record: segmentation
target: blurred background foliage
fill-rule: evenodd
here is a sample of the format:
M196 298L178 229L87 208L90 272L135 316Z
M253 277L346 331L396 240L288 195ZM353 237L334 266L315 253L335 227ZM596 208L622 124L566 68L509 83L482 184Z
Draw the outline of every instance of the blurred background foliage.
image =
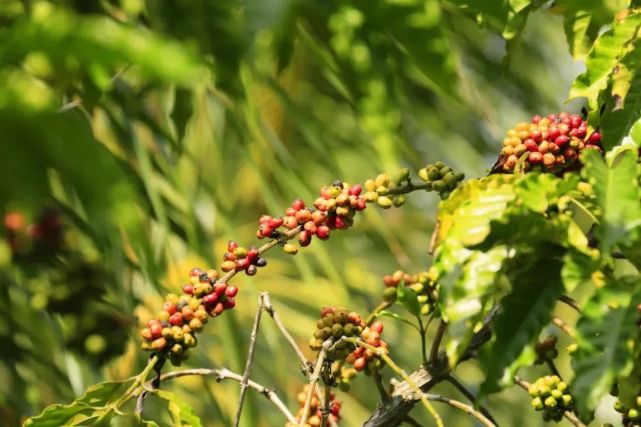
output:
M592 40L628 2L613 0L506 1L422 0L343 1L257 0L145 0L57 1L3 0L0 4L0 205L6 238L0 244L0 424L12 426L51 403L69 401L96 381L125 378L139 371L147 356L138 349L137 327L157 310L165 293L178 291L192 266L217 267L229 238L252 244L259 215L281 213L294 197L313 200L319 187L338 178L354 183L404 165L415 169L439 159L473 177L484 175L494 161L504 130L532 115L581 108L562 104ZM209 324L187 366L242 369L259 291L270 291L274 305L304 347L321 305L344 305L365 314L381 300L381 276L401 268L413 273L429 267L428 245L438 201L426 194L413 196L405 209L380 212L370 208L349 233L337 233L331 241L315 244L294 258L270 252L269 265L255 278L236 277L241 290L237 309ZM304 379L293 356L269 320L262 324L253 379L279 391L291 408ZM168 386L186 400L208 426L229 426L238 397L238 385L187 377ZM491 397L490 404L502 425L538 426L543 422L529 407L528 395L508 392ZM366 378L358 378L349 395L341 393L345 426L361 425L379 398ZM412 330L387 320L386 334L393 358L410 371L420 363L420 350ZM251 393L242 419L245 426L277 426L284 422L264 399ZM439 407L448 425L473 425L465 415ZM482 373L470 362L457 373L467 383L477 383ZM144 413L160 421L168 420L152 398ZM416 418L429 423L419 409Z

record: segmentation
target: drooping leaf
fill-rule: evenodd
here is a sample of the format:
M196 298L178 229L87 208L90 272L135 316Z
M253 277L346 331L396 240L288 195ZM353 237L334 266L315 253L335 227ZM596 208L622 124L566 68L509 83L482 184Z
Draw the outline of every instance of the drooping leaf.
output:
M597 100L600 92L607 87L611 75L621 55L624 53L626 45L636 34L641 23L641 14L632 14L624 19L615 23L612 28L601 35L596 41L590 52L586 61L586 71L576 78L571 88L569 98L586 97L593 108L597 108Z
M637 335L638 327L636 323L638 316L637 306L641 301L641 285L638 278L618 279L608 277L605 286L597 288L595 293L583 308L582 315L576 326L578 350L572 357L572 366L575 373L571 388L576 401L581 418L586 422L592 419L594 409L602 397L609 393L615 379L619 376L624 377L629 374L633 364L631 349L627 342Z
M412 327L418 331L420 331L420 329L413 323L409 320L401 316L396 313L386 310L383 310L378 312L376 316L379 317L389 317L400 321L407 324Z
M180 399L172 393L164 390L160 390L156 391L157 396L167 403L167 408L170 414L175 427L182 427L186 426L193 427L202 427L202 422L195 414L192 409L184 400Z
M95 417L94 413L102 413L102 408L120 396L133 382L133 378L128 380L113 382L103 382L89 387L82 396L71 403L67 405L59 404L55 404L48 407L39 415L28 419L23 426L27 427L59 427L65 425L77 425L84 422L87 426L88 420Z
M597 203L601 211L600 223L596 230L601 250L604 254L608 254L616 244L629 245L638 238L638 230L641 225L641 195L637 178L637 160L636 149L622 149L605 160L596 152L587 152L584 158L585 167L582 172L594 188Z
M531 359L530 357L521 357L525 349L548 323L557 298L563 293L563 285L561 275L563 249L555 245L538 245L531 250L520 254L512 260L506 273L512 285L512 291L500 301L503 309L494 321L493 328L495 338L488 347L483 350L480 358L486 377L480 391L486 394L500 390L501 385L508 384L512 381L511 373L516 369L515 365Z

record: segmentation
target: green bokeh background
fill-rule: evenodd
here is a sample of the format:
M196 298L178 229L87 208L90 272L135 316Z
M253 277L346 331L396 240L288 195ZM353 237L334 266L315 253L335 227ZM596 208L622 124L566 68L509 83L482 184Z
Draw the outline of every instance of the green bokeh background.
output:
M65 223L65 250L34 257L12 257L9 244L0 242L0 425L13 426L52 403L71 401L92 383L134 375L144 366L147 355L138 349L137 327L153 315L166 292L178 292L191 268L219 266L228 239L254 245L257 219L263 213L278 215L298 196L312 202L319 188L337 178L353 183L405 165L415 171L427 163L441 160L470 177L482 176L494 162L505 130L533 115L580 109L580 104L563 104L571 82L583 66L572 58L564 34L562 9L532 12L522 34L508 42L489 18L479 24L470 11L451 2L433 0L375 1L220 0L2 1L0 5L0 211L21 213L31 222L46 208L55 207ZM187 367L223 367L242 372L259 291L270 291L274 305L301 346L305 346L321 305L343 305L365 314L381 300L382 276L400 268L413 273L429 268L428 245L438 201L433 194L413 194L404 208L381 211L369 207L348 232L336 232L328 242L316 242L293 258L276 250L268 254L269 265L253 278L237 276L234 281L240 288L236 309L209 323ZM295 395L305 382L294 356L267 317L261 327L252 379L278 391L293 411L296 407ZM189 403L207 426L230 426L238 397L238 384L188 377L166 385ZM515 388L489 398L488 404L502 426L543 426L540 416L529 409L528 395ZM354 380L351 394L340 393L344 426L357 426L374 410L378 398L368 377ZM419 366L420 350L414 330L388 319L384 336L395 360L409 372ZM250 391L242 420L243 426L279 426L285 420L264 398ZM457 376L472 389L483 377L472 361L457 369ZM438 405L447 426L474 426L463 413ZM80 332L90 322L94 336L105 338L108 349L97 352ZM144 413L164 424L169 420L156 401L150 397ZM623 6L620 1L598 1L605 23ZM423 425L433 425L422 407L411 414ZM51 308L58 296L70 304L69 311ZM439 385L435 391L457 397L457 391ZM535 369L522 375L531 380L545 371Z

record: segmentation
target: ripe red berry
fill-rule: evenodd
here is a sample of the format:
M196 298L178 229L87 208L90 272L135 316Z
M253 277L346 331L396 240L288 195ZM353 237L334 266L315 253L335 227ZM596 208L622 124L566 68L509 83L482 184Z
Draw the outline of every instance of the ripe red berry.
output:
M599 143L601 140L601 134L597 131L596 131L592 133L588 139L588 142L594 144Z
M236 296L238 292L238 288L235 286L228 286L225 291L225 295L228 297L232 298Z
M538 164L542 162L543 158L543 154L542 154L539 152L533 152L528 155L528 162L532 164Z
M555 144L560 147L564 147L566 145L570 142L570 138L566 135L559 135L554 141Z
M176 304L170 301L167 301L163 304L162 309L165 311L169 312L170 314L174 314L176 311Z
M185 294L192 295L193 293L194 288L193 285L189 284L185 284L182 289Z
M223 308L226 309L231 309L235 307L235 300L231 298L229 298L223 302Z
M218 292L213 292L213 293L206 295L202 298L202 303L207 306L208 306L217 302L218 302L219 296Z
M175 326L182 326L184 322L184 321L183 317L181 313L175 313L171 315L168 322Z
M356 184L349 189L349 194L354 196L358 196L361 194L362 190L362 188L360 184Z
M305 204L303 200L301 199L296 199L291 205L293 209L297 210L297 211L302 209L305 208Z
M322 226L317 227L316 235L319 239L324 240L328 239L330 234L330 230L328 226L324 225L320 225Z
M214 286L214 293L218 295L219 296L225 293L225 292L227 288L227 284L225 283L216 283Z
M533 139L528 139L524 141L524 144L527 150L527 151L534 152L538 151L538 146L537 142Z

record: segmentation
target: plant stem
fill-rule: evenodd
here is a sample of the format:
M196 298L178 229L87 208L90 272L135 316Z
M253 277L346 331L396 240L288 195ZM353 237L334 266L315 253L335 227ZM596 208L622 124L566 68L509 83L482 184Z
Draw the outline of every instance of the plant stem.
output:
M477 401L476 397L459 381L451 375L446 376L446 380L456 387L473 405L476 405ZM494 424L498 425L494 418L486 408L479 404L479 411Z
M423 364L427 364L426 345L426 328L420 316L417 316L418 321L419 325L419 331L421 339L421 351Z
M315 393L316 384L318 382L325 358L326 355L329 348L332 344L332 339L330 338L324 342L318 355L314 370L310 378L309 387L308 393L306 399L298 424L299 427L304 427L307 419L309 415L310 407L312 398Z
M472 406L468 405L456 400L444 396L433 394L423 394L428 400L433 401L444 403L456 408L462 410L469 415L473 417L486 427L495 427L498 425L489 419L483 414L480 412L475 410Z
M437 427L445 427L440 416L426 398L421 390L403 370L388 356L386 352L381 349L354 338L350 337L351 338L342 338L343 341L350 342L370 350L374 352L378 356L395 372L409 385L412 390L420 399L427 410L434 419L436 423Z
M247 384L254 358L257 339L258 330L264 306L263 299L264 294L260 293L258 301L258 308L255 317L250 337L250 341L247 359L240 386L240 395L234 423L234 427L238 427L239 426L242 409L247 388Z
M393 305L393 302L389 302L385 301L381 303L368 315L368 316L365 320L366 325L369 326L375 321L379 313Z
M575 330L561 319L556 317L552 319L552 323L559 328L559 329L570 337L574 339L576 339Z
M325 381L324 399L323 408L321 412L321 427L326 427L330 411L331 388L329 381Z
M575 310L579 313L581 313L582 312L577 302L572 298L566 295L562 295L557 299L560 301L566 304Z
M447 327L447 323L441 319L431 348L430 357L430 363L434 364L437 360L438 356L439 347Z
M225 368L217 369L210 369L201 368L197 369L190 369L172 372L161 375L161 380L164 381L185 376L214 376L216 381L231 380L239 382L243 382L243 376L233 372ZM257 383L251 380L247 380L247 386L257 391L271 401L286 418L290 423L297 424L297 420L278 396L276 392Z
M292 336L287 330L280 318L277 312L272 305L269 293L265 292L263 295L263 303L264 309L270 316L282 334L295 352L302 365L303 369L307 374L311 373L312 369L311 363L307 359Z

